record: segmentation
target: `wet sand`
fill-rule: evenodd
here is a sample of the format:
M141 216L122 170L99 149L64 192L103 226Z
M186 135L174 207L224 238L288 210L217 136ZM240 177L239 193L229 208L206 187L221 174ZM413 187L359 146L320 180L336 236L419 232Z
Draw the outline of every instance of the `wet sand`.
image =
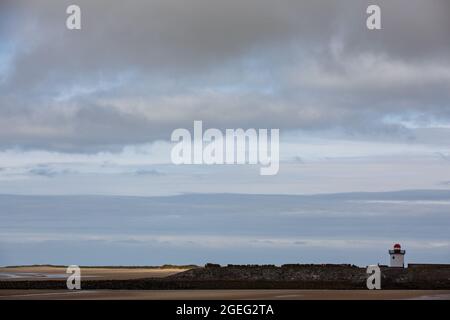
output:
M186 271L186 269L146 268L81 268L82 277L91 280L121 280L147 278L161 278L181 272ZM68 275L65 267L39 266L32 266L28 267L0 268L0 281L7 281L30 280L36 281L53 279L57 280L66 279Z
M103 300L107 299L118 300L198 300L213 300L217 299L234 300L344 300L388 300L411 299L430 300L434 299L443 300L450 300L450 290L380 290L376 291L362 290L82 290L78 291L60 290L0 290L0 300Z

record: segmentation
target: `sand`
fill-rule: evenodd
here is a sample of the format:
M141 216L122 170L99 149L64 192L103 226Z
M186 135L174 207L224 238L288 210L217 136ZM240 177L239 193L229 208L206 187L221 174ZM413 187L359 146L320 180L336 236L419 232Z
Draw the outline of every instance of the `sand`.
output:
M188 299L193 300L213 300L217 299L236 300L314 300L318 299L323 300L384 300L413 299L428 300L432 299L445 300L450 300L450 290L380 290L376 291L362 290L113 290L82 290L78 291L58 290L0 290L0 300L71 300L75 299L90 300L102 300L106 299L121 300L133 299L134 300L184 300Z
M81 268L82 277L91 280L122 280L129 279L152 278L160 278L175 274L187 270L185 269L170 269L148 268ZM37 280L35 281L56 279L58 280L67 279L66 268L62 267L42 266L33 266L31 267L0 268L0 281Z

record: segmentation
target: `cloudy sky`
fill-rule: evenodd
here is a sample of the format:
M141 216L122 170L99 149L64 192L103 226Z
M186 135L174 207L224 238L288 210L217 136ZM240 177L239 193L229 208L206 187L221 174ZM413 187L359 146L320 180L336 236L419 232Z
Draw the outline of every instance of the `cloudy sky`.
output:
M164 196L191 193L320 194L344 192L387 192L399 190L450 190L450 2L446 0L307 1L287 0L153 0L147 1L77 0L82 12L82 31L66 30L66 8L75 2L63 0L1 0L0 5L0 195L79 195ZM170 135L175 128L192 129L194 120L202 120L204 128L279 128L281 137L279 175L260 177L258 165L220 166L174 166L170 160ZM381 7L382 30L371 31L366 28L366 6L375 3ZM437 252L440 261L448 259L449 238L442 233L439 239L426 238L430 232L423 236ZM442 214L434 204L425 203L422 212L433 212L434 227L442 226ZM17 235L3 233L3 239L35 239L29 235L35 229L17 229ZM390 243L394 232L377 239L383 243ZM352 241L337 231L333 236L340 241ZM8 208L5 218L18 217ZM412 245L416 243L411 234L404 234ZM10 223L19 226L21 219ZM57 241L52 236L44 241Z
M370 31L365 28L367 1L270 1L266 0L226 1L197 0L131 1L125 6L121 1L77 1L82 11L82 31L70 31L65 28L66 10L71 1L2 1L0 5L0 184L1 193L75 193L152 194L160 189L152 180L165 181L164 193L203 191L204 184L197 184L197 176L202 174L211 184L220 181L211 191L227 191L248 183L247 191L251 193L254 184L259 185L258 191L291 193L378 190L448 188L450 154L450 25L448 1L377 1L382 11L382 31ZM205 128L280 128L282 137L280 176L261 180L255 168L175 168L170 165L170 133L177 128L192 128L193 120L203 120ZM122 188L109 186L117 178ZM68 180L72 188L60 187ZM99 181L98 187L84 185ZM381 167L387 171L380 178Z
M155 197L81 196L0 196L0 265L39 264L116 265L155 265L168 263L181 264L216 262L224 264L231 263L352 263L363 266L378 263L385 264L389 262L388 250L396 242L400 242L406 251L406 263L450 263L450 219L449 215L450 191L411 191L391 193L359 193L305 196L280 195L202 194Z

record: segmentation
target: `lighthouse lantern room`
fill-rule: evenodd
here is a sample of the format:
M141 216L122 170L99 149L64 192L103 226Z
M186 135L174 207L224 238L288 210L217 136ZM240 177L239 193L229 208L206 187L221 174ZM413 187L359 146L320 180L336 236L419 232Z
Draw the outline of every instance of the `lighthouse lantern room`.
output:
M390 258L390 267L397 267L404 268L404 260L405 250L403 250L401 249L401 245L397 243L397 244L394 245L392 250L389 250Z

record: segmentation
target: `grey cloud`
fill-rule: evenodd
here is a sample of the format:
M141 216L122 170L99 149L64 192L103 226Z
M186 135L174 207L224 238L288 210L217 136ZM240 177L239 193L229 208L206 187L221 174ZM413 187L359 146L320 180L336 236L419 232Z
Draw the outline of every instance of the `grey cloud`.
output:
M163 173L157 170L152 169L150 170L146 169L143 169L135 171L135 175L137 175L142 176L140 175L149 176L147 175L154 176L159 176L164 175Z
M445 154L441 152L436 152L436 155L441 159L445 161L446 161L450 162L450 156L449 154Z
M0 147L19 145L23 147L91 151L168 138L174 128L190 126L193 120L200 119L214 127L272 127L314 130L342 129L351 135L373 139L383 135L413 140L416 133L400 124L384 122L386 118L393 117L431 122L437 118L450 123L450 41L448 37L450 2L443 0L425 1L413 0L378 1L382 9L383 31L370 32L365 29L365 9L371 1L282 1L256 0L236 1L178 0L130 1L125 5L119 1L78 1L82 9L83 30L78 32L65 30L65 9L72 1L2 1L0 37L3 43L9 43L14 53L6 79L0 86Z
M294 59L300 54L292 48L301 47L301 54L310 53L328 58L330 41L334 40L341 41L341 50L350 56L360 52L377 52L403 59L412 56L421 59L436 55L448 61L449 45L447 33L450 28L446 12L450 12L450 4L444 0L427 3L420 1L379 1L383 10L383 23L388 32L369 33L365 28L365 9L369 1L316 1L312 3L304 1L283 1L275 3L269 0L223 1L192 0L188 2L178 0L130 1L125 7L121 1L79 1L83 14L83 30L79 32L68 31L64 28L65 10L70 1L39 0L31 3L20 1L11 12L20 18L11 23L10 30L22 26L14 35L20 40L30 40L19 48L15 65L17 69L12 80L32 88L50 82L54 84L63 81L74 84L80 81L96 81L130 69L158 75L184 76L214 71L229 63L238 63L239 59L249 56L267 59L273 56L280 65L279 58Z
M296 155L293 159L293 161L297 163L302 163L302 165L305 161L301 158L303 157L297 156Z
M28 170L28 173L32 175L41 176L51 178L56 176L70 174L75 173L75 171L68 169L59 169L44 165L40 165L40 166L35 167Z

